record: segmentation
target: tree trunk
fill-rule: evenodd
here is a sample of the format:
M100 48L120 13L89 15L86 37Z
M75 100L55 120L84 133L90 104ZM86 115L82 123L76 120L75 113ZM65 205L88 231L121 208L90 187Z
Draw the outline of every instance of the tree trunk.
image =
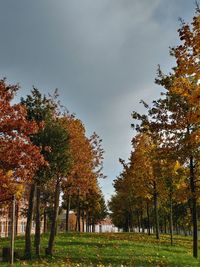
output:
M26 259L31 259L31 231L33 215L34 200L35 188L35 184L34 182L31 186L29 196L29 201L27 213L27 221L26 225L25 240L25 255L24 255Z
M143 215L143 211L141 211L141 220L140 218L141 223L142 233L144 233L145 232L144 227Z
M95 230L95 224L93 222L92 227L92 231L94 234Z
M178 226L177 221L175 226L176 228L176 233L178 236Z
M192 214L193 232L193 255L196 259L198 256L198 233L197 212L197 208L196 191L195 177L194 170L194 160L192 155L190 158L190 184L192 196L191 198L192 208Z
M149 208L149 204L147 201L147 222L148 226L147 224L148 231L148 235L150 235L150 221Z
M54 196L54 205L53 216L51 226L49 241L47 251L46 249L46 254L48 255L52 255L53 253L54 239L55 241L56 231L57 221L59 209L59 205L60 189L60 183L59 179L57 179L55 191Z
M84 216L84 209L82 212L82 232L84 232L85 225Z
M17 237L18 233L18 227L19 213L19 204L17 201L16 206L16 212L15 225L15 234Z
M130 214L130 231L133 232L134 231L133 227L134 229L133 224L133 212L131 209Z
M139 211L137 211L137 215L138 225L138 231L140 234L140 220Z
M94 218L92 218L92 231L94 234L95 230L95 225Z
M170 192L170 237L171 245L173 245L173 204L172 199L172 195Z
M155 222L156 238L157 239L161 238L160 237L159 228L159 223L158 208L158 194L156 188L156 184L154 181L154 192L153 196L154 200L154 210Z
M70 229L69 228L69 218L70 204L71 197L68 193L67 199L67 203L66 216L66 231L67 233Z
M75 229L76 233L78 230L78 218L77 220L78 217L76 213L76 218Z
M81 220L80 215L80 196L79 189L78 189L77 204L77 229L79 233L81 229L80 228L80 218Z
M89 232L89 213L87 209L86 212L86 232Z
M164 233L167 234L167 220L165 215L164 218Z
M127 219L128 222L128 232L130 232L130 212L128 212L128 216L127 214L128 220Z
M43 233L46 233L47 231L47 217L46 208L44 208L43 217L44 215L44 222L43 229Z
M41 223L40 205L40 198L41 194L40 187L41 186L37 185L36 190L36 219L35 236L35 252L38 257L40 257L40 241Z

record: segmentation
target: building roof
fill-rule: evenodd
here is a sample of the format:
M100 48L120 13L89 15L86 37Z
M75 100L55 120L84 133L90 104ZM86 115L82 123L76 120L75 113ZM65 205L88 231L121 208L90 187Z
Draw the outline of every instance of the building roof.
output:
M104 225L113 225L112 220L110 218L106 218L104 219L97 224Z

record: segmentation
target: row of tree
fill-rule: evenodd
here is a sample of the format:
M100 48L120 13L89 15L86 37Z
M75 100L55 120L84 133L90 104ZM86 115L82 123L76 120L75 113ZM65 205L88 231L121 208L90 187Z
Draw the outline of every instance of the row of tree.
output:
M132 142L133 149L130 157L128 163L120 160L123 166L123 170L114 182L116 194L113 195L109 205L112 212L112 218L116 225L122 227L126 230L130 230L136 227L143 229L147 228L149 235L153 226L158 240L161 231L171 233L171 243L173 243L173 232L176 228L176 232L193 233L193 256L198 257L198 215L200 195L200 92L200 10L197 5L195 15L190 26L181 20L181 28L178 30L181 44L176 47L170 49L170 54L176 59L176 65L168 75L163 74L159 66L156 83L164 87L165 91L162 92L160 99L156 100L150 105L142 102L147 111L144 115L140 114L134 111L132 115L134 122L133 126L137 133Z
M13 104L14 97L19 88L16 86L8 85L5 79L0 81L0 201L8 200L11 196L16 195L19 207L20 201L27 204L24 214L27 218L25 238L25 258L31 258L32 249L31 246L31 231L33 218L35 221L35 247L36 255L40 256L40 246L41 224L42 218L44 221L44 231L47 231L47 223L48 217L51 223L48 246L45 253L52 256L55 237L58 228L57 224L61 198L63 198L63 206L66 210L66 230L68 230L68 221L70 205L70 198L72 203L71 207L77 212L77 230L80 231L80 224L81 216L87 223L87 230L89 224L94 225L95 222L105 216L106 210L104 199L98 184L98 179L104 177L102 172L103 156L102 141L95 132L90 138L86 137L85 127L81 121L62 107L58 99L57 91L51 96L47 97L41 94L38 89L34 88L26 98L22 98L19 104Z

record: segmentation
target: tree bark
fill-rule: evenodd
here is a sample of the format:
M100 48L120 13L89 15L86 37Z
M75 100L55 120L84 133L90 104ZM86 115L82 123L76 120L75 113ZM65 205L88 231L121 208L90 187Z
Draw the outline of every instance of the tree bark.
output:
M193 232L193 255L196 259L198 256L198 234L197 211L197 207L196 190L195 178L194 169L194 161L193 156L190 156L190 184L192 196L191 198L192 208L192 214Z
M71 197L68 193L67 202L66 217L66 232L69 232L70 228L69 230L69 217L70 205L70 201Z
M154 210L155 222L156 238L157 239L161 238L160 237L159 227L159 223L158 208L158 194L156 188L156 184L154 181L154 192L153 196L154 202Z
M144 233L145 232L144 227L143 214L143 210L141 210L141 220L140 218L141 223L142 233Z
M165 215L164 218L164 233L167 234L167 220Z
M15 225L15 234L17 237L18 233L18 227L19 213L19 204L17 201L16 206L16 212Z
M26 225L25 240L25 255L24 255L26 259L31 259L31 231L33 215L34 202L35 188L35 184L34 182L31 186L29 196L29 201L27 213L27 221Z
M86 232L89 232L89 213L87 209L86 212Z
M46 209L45 207L43 213L44 219L43 232L44 233L48 232L47 231L47 216Z
M140 234L140 220L139 211L137 211L137 215L138 225L138 231Z
M92 231L94 234L95 230L95 226L94 217L92 217Z
M54 196L54 205L53 216L51 226L49 241L47 251L46 249L46 254L48 255L52 255L53 253L54 239L55 241L56 231L57 221L59 209L59 205L60 189L60 183L59 179L57 179L55 191Z
M171 245L173 245L173 204L172 199L172 195L170 192L170 237Z
M84 214L84 210L82 210L82 232L84 232L85 227Z
M81 190L78 189L77 204L77 229L79 233L81 229L79 228L81 228L80 225L80 218L81 220L80 215L80 192L79 191Z
M35 252L38 257L40 257L40 241L41 223L40 205L40 198L41 194L40 187L41 186L37 185L36 190L36 219L35 236Z
M148 231L148 235L150 235L150 221L149 208L149 204L147 201L147 222L148 226L147 224Z

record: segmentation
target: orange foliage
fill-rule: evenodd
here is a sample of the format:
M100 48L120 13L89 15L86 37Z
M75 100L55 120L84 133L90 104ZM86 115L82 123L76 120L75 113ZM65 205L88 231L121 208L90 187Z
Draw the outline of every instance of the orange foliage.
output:
M189 103L189 104L193 106L193 117L196 122L200 123L200 85L199 81L200 77L200 11L198 7L196 10L196 16L194 16L191 26L185 23L184 22L179 30L179 36L182 44L173 49L172 50L172 54L176 57L177 66L175 70L175 78L173 84L171 88L172 91L185 97Z
M24 107L19 104L12 105L11 103L17 90L18 90L18 86L11 86L6 84L5 80L1 80L0 83L0 179L1 183L0 188L0 195L3 197L17 192L22 189L22 184L26 181L28 182L32 177L39 166L45 163L43 157L41 156L39 148L33 145L30 140L29 135L36 133L38 131L38 127L35 122L31 122L26 120L26 111Z
M72 159L72 166L67 178L67 185L65 186L70 186L70 192L76 194L78 193L78 188L81 193L87 193L91 188L96 188L97 178L97 174L95 171L95 167L99 165L101 160L101 155L94 150L90 140L86 137L85 133L85 129L83 123L78 119L71 115L68 115L63 118L63 125L68 132L69 136L69 142L70 152Z

